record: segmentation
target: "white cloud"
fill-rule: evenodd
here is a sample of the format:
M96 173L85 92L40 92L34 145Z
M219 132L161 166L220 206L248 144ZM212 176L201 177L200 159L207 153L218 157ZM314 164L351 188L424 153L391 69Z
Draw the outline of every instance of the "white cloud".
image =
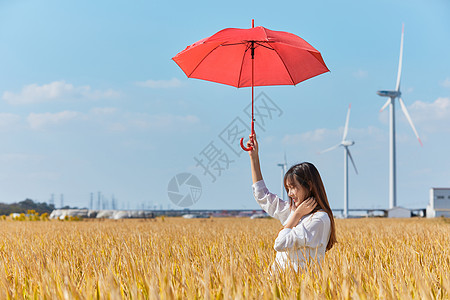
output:
M51 83L42 85L32 84L26 86L18 93L11 92L7 91L3 93L2 98L4 100L10 104L27 104L38 103L61 100L77 98L95 99L114 98L119 96L118 92L110 89L102 91L100 90L92 90L89 85L77 87L64 81L55 81Z
M412 113L413 111L417 115L417 119L422 121L423 120L427 121L434 120L439 120L448 119L450 116L450 98L441 97L430 103L419 101L414 102L410 107Z
M36 130L44 129L49 126L60 125L69 121L82 117L83 115L82 113L74 111L64 111L56 113L30 113L27 119L29 125L31 129Z
M336 129L329 129L321 128L299 134L285 135L282 139L282 144L289 146L303 145L306 147L311 147L318 151L324 150L337 144L341 141L343 133L343 127ZM360 141L369 141L377 143L384 141L387 133L376 127L371 126L364 128L355 128L349 127L347 140L353 140L357 143Z
M364 70L362 70L360 69L353 73L353 76L356 78L362 79L363 78L367 78L368 76L368 72Z
M324 141L325 140L332 136L334 137L338 135L337 134L338 130L331 130L323 128L319 128L312 131L305 132L300 134L285 135L282 140L283 145L295 145L303 143L308 143L315 142L315 143Z
M446 97L440 97L433 102L429 102L417 101L406 107L411 116L412 120L415 125L422 124L427 125L438 125L438 127L444 126L445 123L449 127L448 121L450 121L450 98ZM385 124L389 124L389 106L383 112L379 114L379 119L381 123ZM397 100L396 101L396 116L405 122L407 122ZM440 125L436 124L438 122L445 122Z
M408 110L414 123L418 127L419 135L421 128L427 131L431 132L446 131L446 132L450 131L450 98L446 97L441 97L430 103L427 102L417 101L408 107Z
M169 80L149 80L142 82L136 82L137 87L138 86L152 88L176 88L182 86L182 82L178 79L177 78L173 78Z
M450 98L439 97L435 101L430 103L426 102L418 101L415 102L410 106L412 111L415 111L421 119L440 119L438 120L447 119L450 117Z
M446 88L450 88L450 77L447 77L446 79L441 82L441 85Z

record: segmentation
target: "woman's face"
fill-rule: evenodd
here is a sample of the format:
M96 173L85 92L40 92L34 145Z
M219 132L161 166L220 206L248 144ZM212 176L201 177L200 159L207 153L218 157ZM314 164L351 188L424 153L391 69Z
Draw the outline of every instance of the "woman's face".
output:
M309 193L309 191L294 179L294 180L290 179L290 181L288 178L286 186L287 188L288 196L293 200L295 208L296 208L305 200Z

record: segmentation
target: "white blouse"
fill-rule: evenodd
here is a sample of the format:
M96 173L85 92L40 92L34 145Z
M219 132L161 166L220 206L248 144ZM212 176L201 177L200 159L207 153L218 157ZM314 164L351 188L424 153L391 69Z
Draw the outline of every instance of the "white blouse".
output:
M309 261L315 260L320 263L325 255L326 247L330 237L330 220L327 213L323 211L318 211L314 213L304 216L294 228L285 228L280 231L274 243L274 248L277 252L275 260L272 270L283 269L290 265L297 271L301 268L306 267ZM276 195L269 192L263 180L253 183L253 193L256 200L263 210L276 219L280 220L281 224L285 225L292 213L289 202L281 199Z

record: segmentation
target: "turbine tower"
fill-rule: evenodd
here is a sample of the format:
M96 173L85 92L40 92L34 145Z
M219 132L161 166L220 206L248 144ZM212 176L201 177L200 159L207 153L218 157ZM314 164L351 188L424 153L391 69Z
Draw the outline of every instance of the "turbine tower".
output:
M284 163L280 163L276 165L280 167L281 167L281 189L280 198L284 200L287 200L286 191L284 184L284 176L287 171L287 164L286 153L284 153Z
M324 153L335 149L341 146L345 148L344 157L344 210L343 214L344 218L348 218L348 161L349 157L351 161L355 170L356 174L358 174L358 172L350 151L347 147L354 145L354 141L347 140L348 128L350 113L351 107L350 103L348 110L342 140L340 143L319 153Z
M397 207L396 184L396 143L395 120L395 99L398 98L401 108L416 136L421 146L423 145L416 130L411 118L401 97L400 84L401 79L402 63L403 51L404 29L404 23L402 26L402 30L399 61L397 79L396 88L394 91L390 90L381 90L376 92L380 96L389 98L383 106L380 111L381 113L388 105L390 108L390 153L389 182L389 208Z

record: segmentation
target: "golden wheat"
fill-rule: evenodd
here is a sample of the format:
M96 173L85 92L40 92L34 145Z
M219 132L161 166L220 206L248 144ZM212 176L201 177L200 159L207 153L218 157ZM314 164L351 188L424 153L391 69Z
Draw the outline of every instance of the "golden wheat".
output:
M273 241L280 227L279 222L272 219L251 220L242 218L191 220L179 218L158 218L154 220L87 221L79 222L47 221L41 222L0 221L0 298L44 298L91 299L95 298L204 299L309 299L313 298L334 299L358 298L363 299L448 299L450 294L450 223L445 219L410 219L406 220L370 219L337 220L338 244L329 251L321 268L313 265L298 275L290 270L282 273L270 274L270 267L274 259Z

